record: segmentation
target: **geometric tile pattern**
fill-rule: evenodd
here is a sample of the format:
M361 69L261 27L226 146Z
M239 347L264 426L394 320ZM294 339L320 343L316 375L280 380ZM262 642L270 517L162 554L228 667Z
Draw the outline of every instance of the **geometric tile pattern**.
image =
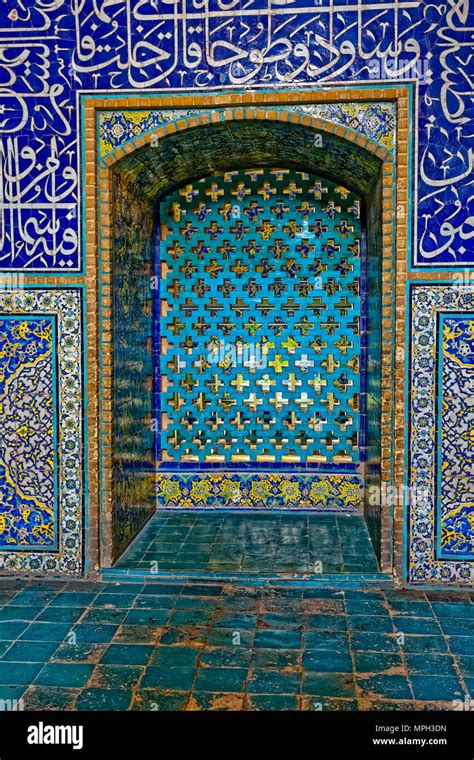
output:
M203 179L174 192L160 205L160 218L167 231L161 243L162 296L166 301L159 330L167 345L161 356L162 394L162 420L161 447L173 461L242 461L358 463L359 457L360 422L359 384L361 315L360 200L345 188L307 174L281 169L248 169Z
M442 396L439 406L438 422L441 439L438 448L438 468L440 488L439 533L441 544L440 548L442 557L474 559L474 348L474 314L450 314L440 314L440 375L439 379Z
M240 472L187 474L174 472L156 474L158 507L162 509L187 509L196 510L208 508L263 510L305 510L331 512L345 511L343 512L360 511L362 503L362 480L359 474L325 474L317 475L278 473L252 473Z
M466 710L474 697L474 605L468 594L442 594L414 592L251 586L216 583L172 583L156 581L147 583L80 583L37 585L21 582L0 584L0 698L16 709L37 710L193 711L198 710L296 711Z
M472 404L469 400L472 386L472 371L469 367L471 344L470 326L474 304L474 290L471 286L449 285L415 284L411 285L411 381L410 492L408 531L408 580L413 583L468 583L474 581L474 565L467 560L472 558L472 514L468 489L472 480L470 462L471 456ZM456 438L449 430L454 423L456 430ZM438 389L437 375L443 383ZM443 368L441 374L437 370L437 363Z
M82 572L83 516L83 443L82 420L83 389L82 370L82 302L80 289L42 289L0 291L0 423L2 434L0 465L2 484L0 491L0 570L14 572L39 571L53 574Z

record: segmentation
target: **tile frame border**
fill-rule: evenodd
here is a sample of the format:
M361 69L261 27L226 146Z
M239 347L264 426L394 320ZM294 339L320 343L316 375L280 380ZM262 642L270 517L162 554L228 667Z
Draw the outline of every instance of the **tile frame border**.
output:
M109 567L111 563L111 540L110 525L113 500L113 425L111 322L112 295L110 222L111 204L110 167L122 157L145 144L145 136L140 136L115 152L105 161L106 167L97 167L96 110L110 110L193 107L201 109L235 107L235 118L267 119L273 104L301 104L326 101L335 102L395 100L397 104L396 167L392 163L390 153L367 138L362 138L353 131L322 120L281 111L276 118L326 131L353 142L374 153L382 160L382 321L382 375L381 478L384 483L403 482L405 421L404 408L404 361L399 358L405 347L405 324L403 316L407 273L410 219L409 214L410 174L409 155L409 119L411 91L406 85L397 87L390 88L283 91L165 96L146 95L131 97L117 93L109 97L83 95L81 103L84 165L83 184L87 184L87 196L83 191L85 232L87 301L87 332L89 352L89 390L88 421L91 438L88 463L91 510L94 515L90 524L101 534L100 553L97 539L90 545L91 559L95 566ZM402 568L401 537L403 533L403 511L382 504L382 570L392 571L394 555L398 576ZM212 116L189 118L153 131L158 137L212 121Z
M452 293L453 301L449 304L440 304L439 308L432 306L429 316L435 324L429 328L433 346L426 351L433 351L433 371L426 374L430 381L428 396L434 419L433 432L430 442L434 451L430 457L427 479L420 478L420 514L417 514L417 502L412 505L404 501L404 520L403 543L405 559L403 570L403 579L406 585L425 588L433 585L459 588L472 586L474 579L474 564L472 559L447 559L439 556L437 537L439 518L439 508L437 482L437 440L438 428L437 409L439 401L437 392L438 380L438 314L450 312L462 314L468 312L463 308L455 308L464 295L463 291L471 292L474 297L474 284L462 285L455 280L448 281L444 275L443 281L439 276L435 283L419 278L415 281L407 282L407 311L406 318L408 335L412 335L412 325L415 318L414 295L417 289L425 288L431 298L436 298L437 293ZM406 432L406 445L411 451L411 442L416 439L417 429L414 423L413 400L413 369L414 357L420 349L413 341L406 356L407 370L406 380L408 399L408 411L410 423ZM428 557L425 569L421 562L418 578L416 574L417 564L412 561L412 546L417 538L421 543L425 540L429 545L425 553ZM404 481L406 488L416 489L417 483L412 460L406 472ZM423 527L423 511L428 513L429 533L428 538ZM428 497L424 499L423 484L428 479ZM418 537L416 532L419 527Z
M85 411L87 407L87 374L84 327L86 317L84 307L84 286L76 284L64 284L63 280L59 285L42 283L25 285L21 288L6 289L0 292L0 301L3 294L26 297L30 293L54 294L72 292L77 293L77 307L79 319L78 343L79 365L77 374L80 406L78 414L77 433L79 437L78 452L79 463L77 468L76 479L80 485L80 489L71 519L75 520L78 532L71 531L70 535L76 538L76 547L65 550L63 528L65 501L71 494L63 484L64 467L61 463L61 452L57 456L57 501L56 510L58 522L57 529L57 546L54 550L46 548L37 553L34 549L25 551L14 550L0 551L0 571L10 575L27 573L31 575L52 576L82 576L87 567L88 512L86 467L87 455L87 421ZM64 376L61 372L61 355L60 348L62 311L50 312L56 319L56 345L53 352L53 363L57 364L57 387L53 390L57 405L57 439L60 448L63 439L63 432L61 426L61 407L66 401L61 391L61 383ZM45 309L26 311L18 308L10 313L14 316L26 315L39 318L46 313ZM72 572L67 566L68 560L76 564ZM2 316L7 318L9 313L1 309ZM33 567L29 566L32 560L37 564ZM14 560L19 562L13 565Z

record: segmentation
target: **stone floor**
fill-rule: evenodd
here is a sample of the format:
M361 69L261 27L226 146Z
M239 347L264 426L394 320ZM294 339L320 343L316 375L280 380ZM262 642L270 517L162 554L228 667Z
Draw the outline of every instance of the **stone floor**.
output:
M196 573L294 574L315 573L370 573L378 571L378 565L364 519L356 515L339 515L275 513L232 513L206 514L161 512L155 514L116 566L124 569L146 571L153 570Z
M23 700L23 709L134 710L333 710L454 709L453 699L467 705L474 696L474 594L336 590L311 587L264 587L260 585L129 584L4 581L0 582L0 700Z

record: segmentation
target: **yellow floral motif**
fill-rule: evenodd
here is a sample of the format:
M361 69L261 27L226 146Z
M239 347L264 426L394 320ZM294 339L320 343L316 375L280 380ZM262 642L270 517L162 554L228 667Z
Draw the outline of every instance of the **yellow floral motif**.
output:
M221 492L224 499L226 505L231 501L237 504L241 499L240 483L232 480L226 479L222 481L221 488Z
M190 496L193 501L197 502L201 501L206 502L209 498L210 494L209 491L210 487L210 483L203 480L193 482Z
M269 495L269 483L266 481L253 481L250 494L251 501L258 501L266 499Z
M317 502L321 502L325 505L330 494L330 487L328 481L322 481L318 482L313 482L311 486L310 498Z
M360 500L360 494L359 485L357 484L345 482L342 486L341 491L341 495L344 500L345 505L351 504L356 506Z
M7 525L5 516L2 514L0 514L0 534L2 534L5 532Z
M54 537L54 527L53 523L47 524L42 523L42 524L33 528L32 533L37 537L41 536L51 541Z
M290 481L285 481L281 483L282 490L282 494L284 502L289 502L294 503L300 501L301 495L299 483Z
M164 498L166 504L171 500L175 500L179 499L180 495L180 490L179 483L175 481L170 480L166 480L161 483L161 492L160 496Z
M20 322L18 325L18 332L21 338L23 339L27 338L29 330L29 327L28 322L24 321L25 322Z

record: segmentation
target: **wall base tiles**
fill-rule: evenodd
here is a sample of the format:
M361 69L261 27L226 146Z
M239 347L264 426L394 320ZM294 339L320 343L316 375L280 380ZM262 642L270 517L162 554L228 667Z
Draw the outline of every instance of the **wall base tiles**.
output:
M474 578L474 471L473 463L474 415L474 355L473 350L474 310L474 290L473 286L413 284L411 292L411 416L410 469L411 503L408 510L408 580L413 583L445 582L455 584L472 582Z
M157 495L159 508L200 510L204 509L273 510L283 509L306 510L328 512L357 512L361 510L363 485L360 476L352 474L338 474L326 473L319 475L280 473L244 473L226 472L217 474L203 473L193 474L171 473L157 475Z
M0 570L4 572L38 572L52 574L75 574L83 571L83 441L82 418L83 394L82 297L79 288L57 289L40 289L0 291L0 478Z

